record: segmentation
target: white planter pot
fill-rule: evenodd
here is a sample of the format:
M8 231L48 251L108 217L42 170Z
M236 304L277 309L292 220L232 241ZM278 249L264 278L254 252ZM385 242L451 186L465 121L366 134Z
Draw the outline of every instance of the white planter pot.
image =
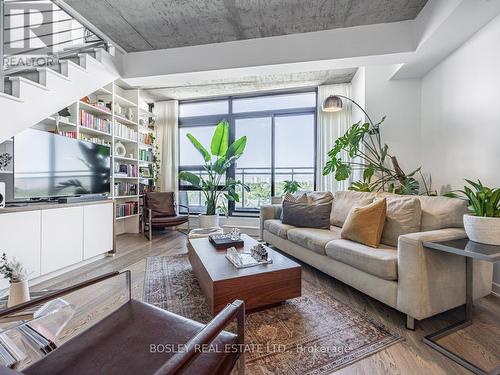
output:
M488 217L481 217L469 214L465 214L463 219L464 221L464 228L470 240L486 244L495 245L500 245L500 218Z
M214 215L206 215L200 214L199 217L199 226L202 228L209 228L218 227L219 225L219 216L218 214Z
M28 281L23 281L19 282L14 282L10 284L10 288L9 293L8 302L7 306L10 307L26 302L30 300L29 288Z

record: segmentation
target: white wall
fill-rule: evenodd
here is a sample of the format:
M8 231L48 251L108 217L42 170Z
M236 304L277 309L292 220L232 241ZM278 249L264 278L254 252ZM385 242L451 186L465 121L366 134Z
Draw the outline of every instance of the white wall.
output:
M486 184L496 187L500 186L500 175L499 171L500 153L500 16L498 16L475 35L466 43L426 75L422 80L421 160L425 169L432 173L434 187L438 189L462 188L464 178L475 180L479 178ZM495 266L494 281L497 289L500 282L500 263Z
M351 95L352 99L358 103L364 109L366 105L366 89L365 72L365 67L360 67L355 74L351 82ZM356 106L352 106L352 120L354 123L361 120L363 123L365 120L365 116L363 112Z
M389 154L397 156L399 163L403 170L409 172L420 166L420 108L421 88L420 79L389 80L397 67L393 65L385 65L381 66L365 66L365 109L374 123L378 122L383 116L387 116L381 128L382 141L389 145Z

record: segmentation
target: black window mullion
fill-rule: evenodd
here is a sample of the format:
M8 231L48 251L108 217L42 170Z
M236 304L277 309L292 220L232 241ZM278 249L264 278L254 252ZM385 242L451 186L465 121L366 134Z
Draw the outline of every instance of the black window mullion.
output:
M232 144L235 140L235 123L232 111L232 98L229 98L228 102L229 112L228 123L229 121L229 144ZM231 178L235 178L235 175L236 167L234 163L227 171L226 174L226 179ZM235 202L233 201L229 201L228 203L228 207L229 215L232 215L235 210Z
M275 116L274 113L271 117L271 198L276 195L275 194Z

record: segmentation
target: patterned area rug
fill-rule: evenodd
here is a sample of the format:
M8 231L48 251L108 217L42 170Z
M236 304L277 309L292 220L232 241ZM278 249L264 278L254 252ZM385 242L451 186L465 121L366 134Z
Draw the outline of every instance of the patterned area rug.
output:
M282 305L247 315L246 320L246 347L248 351L246 358L247 373L254 375L283 374L292 374L309 375L326 374L350 364L402 340L400 336L391 333L378 323L373 322L307 282L303 280L302 296L288 301ZM186 254L176 256L150 257L147 260L144 290L144 301L182 316L205 323L212 318L200 287L192 270Z

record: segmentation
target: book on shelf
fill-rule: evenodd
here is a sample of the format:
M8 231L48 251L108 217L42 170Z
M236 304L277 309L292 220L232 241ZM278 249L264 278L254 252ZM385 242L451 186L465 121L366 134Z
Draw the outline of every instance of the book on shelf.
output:
M133 164L116 162L114 164L114 171L115 177L137 177L138 175L138 169L137 165Z
M135 183L121 182L115 182L114 189L115 196L124 196L137 195L137 184Z
M115 121L114 128L114 132L115 136L122 138L128 139L134 141L137 139L138 133L133 129L123 124L116 122Z
M132 202L127 202L120 204L116 205L116 217L125 217L137 214L138 212L138 202L134 201L130 201Z
M92 129L107 133L111 133L111 124L109 120L100 118L93 114L89 113L82 109L80 112L80 125L83 127Z

